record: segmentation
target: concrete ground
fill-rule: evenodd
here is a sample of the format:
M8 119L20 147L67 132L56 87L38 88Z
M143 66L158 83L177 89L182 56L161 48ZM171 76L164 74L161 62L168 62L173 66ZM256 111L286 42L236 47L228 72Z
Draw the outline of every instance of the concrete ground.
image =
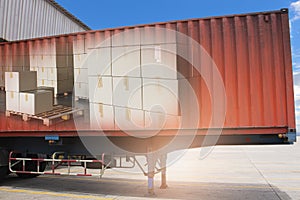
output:
M188 150L183 157L168 168L168 181L169 188L165 190L159 190L160 179L160 175L156 175L155 190L156 188L157 199L193 199L197 200L238 199L254 199L252 200L267 199L273 200L280 199L300 199L300 142L293 145L249 146L217 146L213 150L207 157L200 159L200 149ZM12 175L2 182L0 186L0 199L44 199L42 200L78 199L148 199L144 196L147 186L147 179L142 174L136 173L135 169L128 172L113 170L107 170L102 180L96 177L72 177L50 176L41 176L37 178L24 180ZM79 168L75 168L74 171L79 171Z

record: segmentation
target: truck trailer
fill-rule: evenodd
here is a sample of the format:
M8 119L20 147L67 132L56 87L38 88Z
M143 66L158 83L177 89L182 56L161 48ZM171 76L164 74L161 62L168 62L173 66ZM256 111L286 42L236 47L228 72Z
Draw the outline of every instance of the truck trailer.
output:
M148 194L154 194L153 178L156 173L162 173L162 189L167 187L166 175L167 155L178 150L219 145L292 144L296 141L295 114L290 36L288 9L282 10L165 22L84 32L18 41L0 43L0 72L2 82L0 96L0 170L1 178L11 172L23 178L35 177L41 174L91 176L96 174L88 173L87 168L100 169L98 176L102 176L107 168L128 168L138 166L148 178ZM83 173L59 173L56 168L62 165L68 169L77 164L83 165ZM145 156L147 164L146 171L137 157Z

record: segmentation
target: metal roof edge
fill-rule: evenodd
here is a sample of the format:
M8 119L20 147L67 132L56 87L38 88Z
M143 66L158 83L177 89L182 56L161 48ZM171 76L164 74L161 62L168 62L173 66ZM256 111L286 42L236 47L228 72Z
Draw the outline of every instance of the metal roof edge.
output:
M85 24L80 20L64 8L60 5L54 0L45 0L48 2L57 9L72 20L74 22L85 29L87 30L85 31L92 30L90 27Z

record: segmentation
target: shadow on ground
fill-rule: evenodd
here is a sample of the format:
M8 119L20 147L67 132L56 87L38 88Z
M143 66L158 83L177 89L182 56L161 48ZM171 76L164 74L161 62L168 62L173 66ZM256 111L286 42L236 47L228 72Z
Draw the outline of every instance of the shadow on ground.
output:
M71 177L42 176L32 179L21 179L13 175L11 175L1 182L1 186L2 186L32 190L38 190L54 192L69 193L81 194L100 195L122 196L127 197L144 197L147 186L145 180L117 179L106 179ZM292 199L284 192L275 187L262 184L243 184L221 183L206 183L184 182L169 182L169 188L165 190L159 189L159 181L156 184L156 190L157 198L168 199L178 199L183 200L188 199L203 200L232 199L275 200L279 199L286 200Z

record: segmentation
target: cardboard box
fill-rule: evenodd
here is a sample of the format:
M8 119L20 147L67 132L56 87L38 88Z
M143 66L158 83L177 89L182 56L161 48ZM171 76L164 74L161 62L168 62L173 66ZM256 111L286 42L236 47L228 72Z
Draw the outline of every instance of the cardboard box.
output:
M133 109L129 108L121 107L116 107L115 105L114 109L115 113L115 129L118 130L140 130L144 129L144 111L142 110Z
M47 79L48 77L48 68L44 67L38 67L37 74L37 79Z
M115 127L114 122L114 115L113 106L100 104L96 103L90 103L90 128L93 130L114 130Z
M47 54L42 56L42 61L41 65L47 68L55 68L57 67L56 62L56 56L55 54L49 55L51 54Z
M124 76L137 77L141 77L141 71L140 66L141 62L140 55L140 46L126 46L122 47L112 47L112 75L115 76Z
M41 54L39 55L37 55L37 64L39 68L44 67L45 68L47 64L47 62L45 58L45 56L41 51Z
M112 77L107 77L101 76L103 77L98 76L100 77L89 77L89 83L88 81L89 91L89 98L90 102L97 103L101 103L111 105L113 104L112 100L113 94L113 83Z
M86 68L74 68L74 80L75 82L88 83L88 69Z
M30 71L36 71L37 72L38 71L38 67L36 66L30 66Z
M148 45L142 46L141 51L141 63L142 77L147 78L151 78L174 79L180 79L185 78L192 77L192 65L186 60L181 57L188 59L189 56L187 52L188 50L186 45L170 44L158 44L156 45Z
M85 65L84 67L84 63L86 62L87 56L89 54L74 54L73 58L74 60L74 68L85 68L89 67Z
M87 99L89 98L88 83L84 83L78 82L80 83L75 83L74 87L74 91L75 97Z
M113 77L113 104L117 106L127 107L130 108L142 109L142 80L141 78L121 77Z
M52 101L52 105L54 105L54 100L55 92L54 87L40 86L36 89L39 90L46 90L51 92L52 94L52 98L53 96Z
M30 67L38 67L38 59L36 55L30 55Z
M82 68L88 68L88 75L91 76L111 76L112 72L111 67L111 47L104 47L106 48L102 48L94 49L90 50L86 57L86 60L83 61L81 69Z
M32 71L25 71L21 72L6 72L5 75L5 85L6 91L12 91L17 92L24 91L33 90L37 88L37 73Z
M143 110L160 113L164 113L172 115L180 115L179 102L178 104L179 94L179 84L178 80L174 80L154 79L143 79Z
M53 109L53 94L51 91L47 90L33 90L35 91L21 92L20 95L20 112L23 113L32 115L36 115L44 112L49 111Z
M46 79L38 79L37 82L37 86L39 87L44 86L48 86L48 80Z
M6 92L6 110L9 111L20 112L19 95L20 95L19 92L7 91Z

